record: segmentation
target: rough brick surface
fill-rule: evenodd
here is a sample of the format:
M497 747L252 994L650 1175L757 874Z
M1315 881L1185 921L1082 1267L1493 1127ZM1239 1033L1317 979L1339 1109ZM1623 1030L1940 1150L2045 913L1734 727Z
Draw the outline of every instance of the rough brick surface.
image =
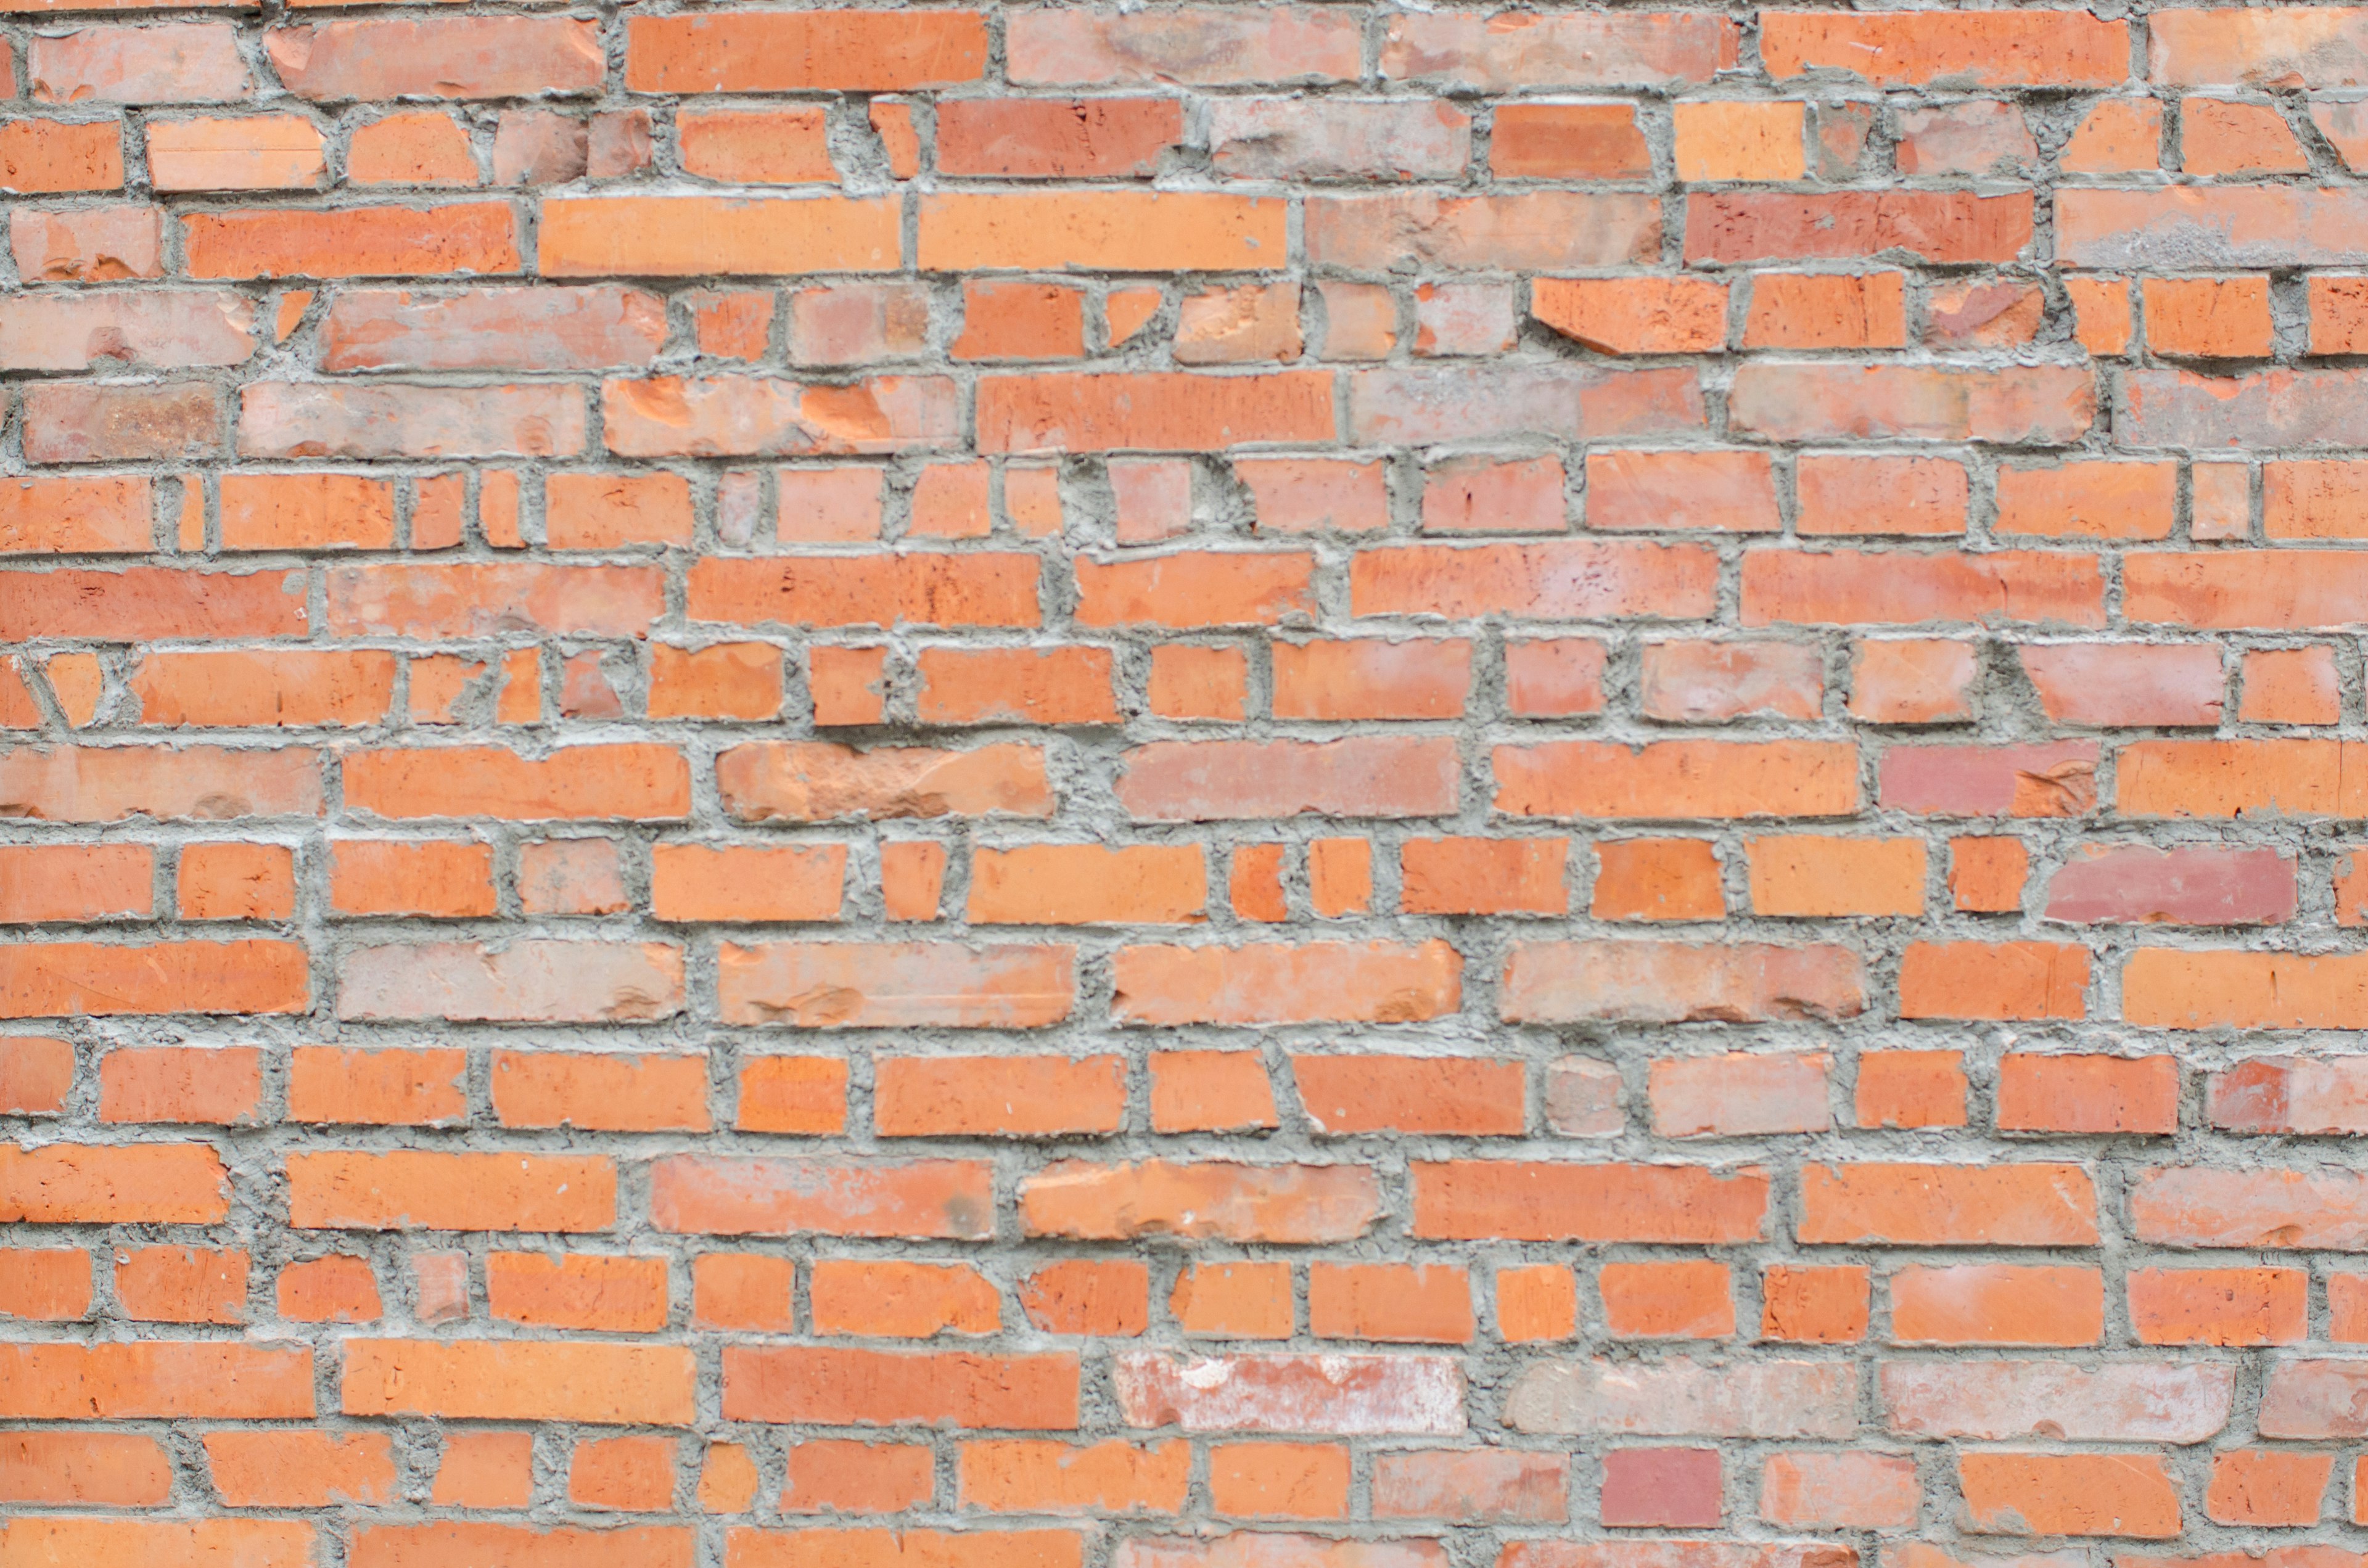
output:
M0 1568L2351 1568L2368 1562L2368 9L2319 4L1471 6L1372 3L340 5L0 0Z

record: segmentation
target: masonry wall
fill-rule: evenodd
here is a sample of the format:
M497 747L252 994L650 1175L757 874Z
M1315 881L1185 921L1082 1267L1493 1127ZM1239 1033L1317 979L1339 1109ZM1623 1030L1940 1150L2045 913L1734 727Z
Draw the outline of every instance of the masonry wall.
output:
M121 9L0 0L0 1568L2123 1568L2160 1562L2358 1568L2368 1539L2368 10L1461 10L1358 6Z

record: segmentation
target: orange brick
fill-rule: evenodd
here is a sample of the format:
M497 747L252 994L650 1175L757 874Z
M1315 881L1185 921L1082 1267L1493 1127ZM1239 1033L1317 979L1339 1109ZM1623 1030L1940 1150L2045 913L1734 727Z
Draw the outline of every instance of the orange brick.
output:
M1725 912L1720 869L1713 846L1706 841L1688 839L1600 840L1596 846L1599 867L1589 910L1597 919L1611 920L1717 920Z
M1606 1263L1598 1275L1606 1330L1616 1337L1676 1338L1724 1338L1735 1333L1736 1317L1727 1269L1717 1263Z
M1293 1311L1290 1267L1280 1263L1194 1264L1180 1274L1169 1298L1168 1311L1183 1332L1241 1338L1287 1338L1292 1333Z

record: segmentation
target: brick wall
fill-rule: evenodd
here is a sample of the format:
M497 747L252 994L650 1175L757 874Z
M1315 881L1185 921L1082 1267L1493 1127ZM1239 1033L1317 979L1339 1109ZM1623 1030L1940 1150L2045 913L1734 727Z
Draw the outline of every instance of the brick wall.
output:
M1336 4L828 10L677 6L138 12L0 0L0 1568L2092 1568L2279 1549L2275 1568L2361 1568L2368 1413L2368 888L2367 530L2368 422L2368 10L1459 10Z

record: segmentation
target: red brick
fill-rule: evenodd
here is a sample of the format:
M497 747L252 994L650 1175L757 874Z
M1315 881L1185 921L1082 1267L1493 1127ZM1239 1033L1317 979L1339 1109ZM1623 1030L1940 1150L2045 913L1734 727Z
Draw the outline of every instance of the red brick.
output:
M2259 1346L2298 1342L2305 1337L2306 1277L2298 1270L2268 1268L2178 1269L2130 1269L2126 1281L2132 1327L2140 1343L2154 1345Z
M717 1234L790 1234L806 1232L837 1235L987 1239L993 1203L986 1165L963 1160L878 1161L677 1155L655 1161L649 1171L651 1220L660 1231Z
M1709 946L1637 940L1516 943L1508 955L1499 994L1500 1010L1508 1021L1554 1023L1593 1021L1673 1022L1850 1017L1866 1006L1865 976L1855 955L1839 947Z
M1452 1014L1461 1005L1461 958L1447 943L1436 940L1417 944L1366 943L1255 944L1226 948L1141 946L1121 949L1114 958L1114 1016L1122 1022L1157 1025L1342 1021L1406 1022Z
M1651 153L1630 104L1621 103L1571 104L1504 102L1495 116L1490 158L1493 173L1503 178L1548 177L1640 178L1651 173ZM1651 292L1660 280L1638 280ZM1539 286L1550 280L1542 279L1532 286L1534 299Z
M0 1113L28 1116L55 1116L64 1109L75 1074L75 1051L70 1040L39 1036L0 1036Z
M0 1500L33 1504L138 1506L165 1502L173 1481L172 1465L154 1437L124 1433L16 1431L0 1439Z
M1898 1344L2083 1346L2100 1343L2103 1333L2104 1293L2101 1274L2090 1267L1964 1265L1945 1267L1913 1266L1891 1276L1892 1341Z
M1813 1165L1804 1168L1799 1240L1816 1243L1873 1242L1924 1245L2091 1245L2096 1240L2096 1201L2089 1177L2079 1166L2041 1164L1976 1165L1860 1163L1838 1165Z
M1998 1090L1998 1122L2001 1130L2093 1133L2115 1132L2168 1135L2178 1131L2180 1076L2175 1057L2126 1057L2009 1052L2000 1060Z
M1045 1168L1021 1183L1019 1208L1022 1227L1030 1234L1107 1240L1164 1234L1242 1241L1305 1242L1350 1239L1364 1233L1376 1214L1377 1188L1370 1169L1348 1165L1311 1165L1267 1166L1218 1162L1189 1163L1156 1161L1106 1165L1070 1160Z
M1945 78L1954 86L2109 86L2123 81L2128 69L2128 43L2123 23L2099 19L2080 11L2037 11L2019 14L1930 15L1888 12L1857 16L1778 11L1763 16L1763 56L1772 75L1782 78L1822 68L1850 71L1880 86L1924 85Z
M0 1346L0 1415L21 1420L208 1419L238 1420L310 1419L314 1414L313 1359L309 1348L220 1342L154 1339L113 1344L22 1343Z
M1645 1241L1703 1244L1750 1239L1761 1233L1769 1187L1765 1174L1754 1170L1724 1176L1698 1167L1473 1161L1414 1165L1414 1234L1426 1238L1495 1238L1522 1240Z
M467 1119L466 1053L453 1049L356 1049L301 1045L291 1052L287 1090L288 1117L292 1121L372 1125L454 1125Z
M626 83L632 91L659 93L823 91L894 92L975 80L984 71L986 52L985 21L974 12L948 11L914 20L862 12L768 13L725 12L692 17L636 18L628 31Z
M1075 1357L1056 1354L998 1357L961 1352L908 1353L823 1347L731 1346L723 1355L723 1406L726 1420L863 1425L935 1423L1016 1429L1067 1429L1076 1426L1079 1374Z
M1118 1131L1126 1099L1122 1064L1118 1057L904 1057L882 1058L875 1063L874 1118L879 1133L887 1137L969 1136L1044 1137Z

